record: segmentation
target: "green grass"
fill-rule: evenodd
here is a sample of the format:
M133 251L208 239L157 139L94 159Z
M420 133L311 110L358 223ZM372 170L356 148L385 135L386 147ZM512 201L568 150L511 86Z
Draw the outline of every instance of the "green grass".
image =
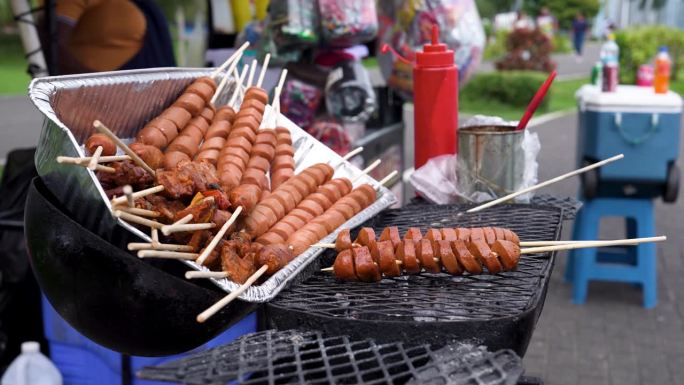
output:
M23 50L18 35L8 35L0 34L0 50L2 57L0 61L0 95L5 94L26 94L28 85L31 79L27 72L28 65L23 53Z
M499 116L507 120L519 120L524 113L525 107L516 107L498 102L494 101L479 99L469 99L459 98L459 109L461 113L470 115L479 114ZM548 107L544 110L538 110L535 115L539 115L546 113L572 109L576 106L574 94L584 84L588 83L588 80L581 79L579 80L558 80L554 82L547 96L551 98Z

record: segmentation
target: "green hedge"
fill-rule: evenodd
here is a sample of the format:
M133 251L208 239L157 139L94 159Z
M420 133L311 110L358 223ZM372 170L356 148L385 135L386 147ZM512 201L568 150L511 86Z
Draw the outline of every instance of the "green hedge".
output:
M640 65L648 63L654 58L657 53L660 46L664 45L668 46L673 62L672 75L673 80L677 80L677 75L684 62L684 30L662 26L645 26L632 28L620 31L616 35L616 41L620 48L620 80L622 83L631 84L635 83L636 74Z
M526 71L499 71L495 72L478 74L471 79L461 92L459 97L472 99L496 101L513 106L526 106L546 79L548 74L542 72ZM551 95L550 91L540 106L541 110L547 108Z

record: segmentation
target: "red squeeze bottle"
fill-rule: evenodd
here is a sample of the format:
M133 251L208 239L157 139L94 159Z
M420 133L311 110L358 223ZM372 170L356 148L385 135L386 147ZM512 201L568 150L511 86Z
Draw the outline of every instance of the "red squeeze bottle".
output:
M441 155L457 153L458 135L458 70L454 62L454 51L447 49L446 45L438 42L439 30L437 26L433 24L431 44L424 45L423 52L416 52L416 64L413 69L414 107L414 144L415 152L414 165L417 169L426 163L428 159Z

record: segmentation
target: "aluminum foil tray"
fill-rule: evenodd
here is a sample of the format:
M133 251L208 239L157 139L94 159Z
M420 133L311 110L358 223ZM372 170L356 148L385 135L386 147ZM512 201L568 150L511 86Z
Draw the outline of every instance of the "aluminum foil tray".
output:
M82 144L94 131L92 121L99 119L122 139L133 138L146 122L157 116L181 94L184 88L196 78L210 74L210 69L159 68L151 69L41 78L33 80L29 88L29 95L34 104L44 115L45 119L35 158L38 173L48 188L72 218L117 247L123 248L136 237L151 241L149 235L111 215L111 205L94 173L85 168L56 163L56 156L85 156ZM282 115L278 123L291 131L295 152L296 172L316 163L325 162L337 167L335 177L347 177L352 179L362 172ZM267 302L273 298L314 259L321 253L322 249L310 248L260 285L249 288L238 298L251 302ZM380 187L376 202L351 219L333 233L324 238L321 242L333 242L340 229L355 227L398 201L386 187ZM227 292L235 290L239 285L227 279L211 280ZM229 79L227 90L217 104L224 105L235 84ZM378 182L368 176L361 176L355 184ZM197 271L206 269L191 261L182 261ZM266 117L270 110L267 106Z

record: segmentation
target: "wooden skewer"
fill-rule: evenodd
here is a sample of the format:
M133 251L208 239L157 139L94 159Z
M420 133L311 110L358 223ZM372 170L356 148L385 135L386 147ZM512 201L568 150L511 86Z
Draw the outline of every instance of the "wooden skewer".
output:
M624 154L620 154L604 160L568 173L527 188L518 191L468 210L465 212L470 213L477 212L512 199L518 196L538 189L563 180L568 178L585 172L602 166L606 164L623 158Z
M228 273L221 271L189 271L184 274L186 279L209 278L219 279L228 278Z
M152 250L152 249L168 251L178 251L191 252L195 249L191 246L187 245L169 244L165 244L159 243L155 245L154 243L136 243L132 242L127 245L128 249L132 251L143 250Z
M230 77L229 74L226 74L221 81L217 87L210 101L211 105L214 105L219 96L222 94L225 87Z
M236 101L241 89L247 73L249 69L249 65L245 65L242 70L242 71L237 79L236 86L230 100L228 104L229 106L233 106Z
M127 201L128 207L131 208L135 207L134 199L132 193L133 195L133 190L131 185L124 185L122 189Z
M251 63L249 74L246 86L248 89L252 84L253 79L254 81L255 70L256 72L257 63L258 63L256 59L253 59L253 60Z
M378 187L376 187L376 190L379 189L379 186L383 186L396 176L398 174L398 170L394 170L386 176L381 180L378 183Z
M240 205L233 213L229 219L221 228L213 238L209 244L204 249L196 261L197 264L202 265L224 236L227 231L231 225L235 222L243 209Z
M261 87L265 76L266 71L268 67L271 55L269 54L271 53L267 53L264 59L262 66L256 85L256 87Z
M210 77L214 78L220 73L227 67L233 63L238 63L244 51L249 47L250 42L245 42L242 46L235 51L222 65L218 67L211 73ZM231 73L230 69L227 73Z
M517 244L522 247L551 246L559 245L572 244L578 244L590 242L596 242L596 240L564 240L566 241L560 240L562 241L521 241Z
M637 238L629 239L611 240L593 241L560 245L525 248L521 249L521 254L530 254L554 251L567 250L583 248L603 247L614 246L624 246L637 245L641 243L658 242L664 241L668 238L665 236L659 236L655 237Z
M161 223L145 218L120 210L115 210L113 215L124 220L130 222L146 226L153 228L160 228L163 226Z
M337 246L333 243L317 243L312 245L311 246L311 247L326 248L331 249L335 249L336 247ZM362 245L356 243L352 243L352 247L361 247Z
M343 161L347 161L353 157L360 153L364 150L364 147L360 146L359 146L342 157L342 158ZM343 162L339 163L342 164Z
M94 120L93 125L97 131L105 135L115 142L119 148L120 148L128 155L129 155L133 162L144 169L153 176L156 176L155 171L151 168L134 152L120 139L108 128L102 124L99 120Z
M136 215L143 217L157 218L161 216L161 214L160 213L156 211L131 207L125 206L127 207L118 207L117 209L131 214Z
M236 298L245 291L255 282L267 271L268 267L267 265L263 265L263 266L248 278L246 282L239 287L228 295L220 300L197 316L197 320L200 324L204 322L216 313L226 306Z
M114 173L117 171L113 168L108 166L105 166L100 164L96 164L95 169L95 171L100 171L108 173ZM88 168L88 164L86 163L72 163L66 162L63 164L68 164L85 167Z
M374 169L381 163L381 159L377 159L364 169L362 170L360 174L355 177L351 182L352 184L358 181L362 176L366 175Z
M164 191L164 185L159 185L147 189L141 190L132 194L133 199L137 199L145 196L157 193ZM124 196L112 199L111 204L115 206L123 204L127 202L127 198Z
M158 232L159 233L158 229L154 228L151 228L151 244L153 247L154 248L160 245Z
M63 164L70 164L81 165L88 164L92 159L92 157L74 157L58 156L56 159L58 163ZM120 161L131 160L130 156L126 155L116 155L114 156L101 156L99 159L99 163L104 163Z
M171 227L161 227L163 235L169 235L173 233L180 232L189 232L201 230L206 230L214 228L217 225L214 223L195 223L191 224L182 224Z
M103 151L103 147L102 146L98 146L92 156L88 164L87 168L90 170L95 171L97 166L99 162L100 157Z
M151 257L155 258L174 259L189 260L193 260L197 258L198 253L179 252L175 251L157 250L140 250L137 254L139 258L147 258Z
M168 235L172 233L173 228L177 226L186 224L190 222L193 218L193 214L187 214L186 216L182 218L170 225L166 225L161 228L162 233L164 233L164 235Z
M573 249L598 247L621 246L633 246L642 243L666 241L666 236L659 236L657 237L637 238L629 239L594 241L590 241L543 247L536 247L519 250L521 254L532 254L553 251L568 250ZM324 272L334 272L334 266L321 269ZM401 260L396 260L397 265L402 265ZM436 262L440 262L438 258L434 258Z

